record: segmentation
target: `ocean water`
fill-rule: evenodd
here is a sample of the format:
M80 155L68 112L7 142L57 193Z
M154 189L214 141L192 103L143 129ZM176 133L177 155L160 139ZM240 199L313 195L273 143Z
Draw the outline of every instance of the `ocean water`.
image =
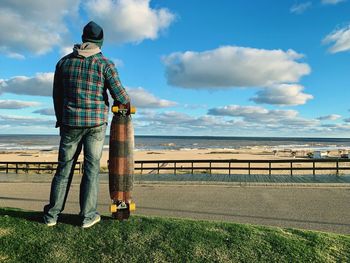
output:
M300 149L317 150L333 150L335 149L350 150L350 138L293 138L271 137L217 137L195 136L135 136L135 150L177 150L200 149L236 149L260 147L264 147L272 149L289 149L296 150ZM0 151L33 150L48 151L58 149L59 141L59 136L55 135L0 135ZM108 150L109 136L106 136L104 148Z

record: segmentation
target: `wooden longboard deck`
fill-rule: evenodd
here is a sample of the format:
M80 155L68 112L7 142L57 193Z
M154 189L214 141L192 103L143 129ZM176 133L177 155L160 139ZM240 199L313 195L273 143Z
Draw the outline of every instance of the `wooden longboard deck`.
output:
M115 218L127 219L130 215L130 211L135 210L135 206L132 202L131 192L133 187L133 183L134 161L133 157L134 141L134 132L132 124L131 116L116 112L114 115L111 123L109 151L109 191L112 202L111 208L112 216ZM116 204L118 200L123 201L128 204L128 209L122 209L120 210L116 209ZM133 205L129 205L130 202Z

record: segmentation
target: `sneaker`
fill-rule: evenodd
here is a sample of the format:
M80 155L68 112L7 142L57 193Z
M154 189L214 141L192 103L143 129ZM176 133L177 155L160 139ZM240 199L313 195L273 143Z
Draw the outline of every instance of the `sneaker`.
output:
M57 221L46 221L44 218L44 222L46 226L51 227L56 225L57 223Z
M83 222L82 228L87 228L91 227L97 223L101 221L101 219L100 215L96 215L96 217L92 220L88 222L84 223Z

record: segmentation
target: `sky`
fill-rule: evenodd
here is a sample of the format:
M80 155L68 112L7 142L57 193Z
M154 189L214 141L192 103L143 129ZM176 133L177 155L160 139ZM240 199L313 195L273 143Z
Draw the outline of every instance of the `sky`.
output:
M264 0L216 0L54 0L0 0L0 125L0 134L58 134L51 96L55 65L61 57L71 52L74 44L81 42L82 28L92 19L104 29L103 54L115 63L122 83L137 108L137 113L133 118L136 135L235 136L312 137L350 137L349 71L350 47L350 0Z

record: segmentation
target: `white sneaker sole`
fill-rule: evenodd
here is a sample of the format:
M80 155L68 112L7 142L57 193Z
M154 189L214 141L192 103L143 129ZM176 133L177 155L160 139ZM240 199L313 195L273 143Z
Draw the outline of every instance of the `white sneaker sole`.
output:
M91 227L97 223L101 221L101 217L99 215L95 220L87 224L83 224L82 227L83 228L87 228Z
M58 223L56 222L49 222L51 223L46 223L46 226L51 227L56 225Z

